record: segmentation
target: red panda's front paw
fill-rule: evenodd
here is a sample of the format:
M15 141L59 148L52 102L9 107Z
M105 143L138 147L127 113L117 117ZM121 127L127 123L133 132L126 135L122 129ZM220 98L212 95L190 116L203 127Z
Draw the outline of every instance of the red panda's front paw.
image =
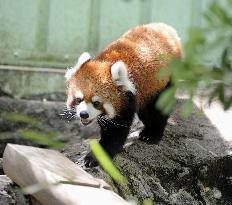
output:
M85 167L88 167L89 168L98 166L98 163L94 156L93 156L91 152L90 152L85 156L84 161Z

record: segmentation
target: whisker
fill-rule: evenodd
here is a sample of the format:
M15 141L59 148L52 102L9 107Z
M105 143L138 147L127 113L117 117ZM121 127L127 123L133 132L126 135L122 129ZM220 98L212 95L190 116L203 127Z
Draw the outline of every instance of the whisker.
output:
M107 118L102 117L101 119L104 123L108 125L108 124L111 122L106 119Z
M101 117L98 117L98 120L99 126L100 124L105 131L107 127L106 126L106 125L104 121L102 121Z
M73 116L70 116L69 120L71 120L77 116L75 115L71 115Z
M109 121L113 122L120 126L124 127L128 127L128 125L122 124L120 124L114 121L116 120L112 119L109 119Z
M69 121L73 119L76 115L76 112L74 108L70 109L68 109L62 110L64 111L60 114L59 114L61 117L61 119L64 119Z
M122 127L129 127L126 125L117 123L114 119L107 118L103 116L101 117L100 117L102 121L103 121L107 124L111 123L112 124L117 127L121 126Z
M104 123L100 122L99 123L103 129L104 130L106 130L106 127Z

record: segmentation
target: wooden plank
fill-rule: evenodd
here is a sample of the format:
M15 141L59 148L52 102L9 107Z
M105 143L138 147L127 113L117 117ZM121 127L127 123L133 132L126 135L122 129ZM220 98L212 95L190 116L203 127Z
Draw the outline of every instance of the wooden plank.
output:
M36 49L40 52L46 52L47 50L47 45L49 30L49 25L50 7L50 0L45 1L41 0L39 0L37 10L38 8L37 15L37 21L35 45Z
M88 39L88 51L92 53L92 54L96 54L98 52L99 42L99 34L100 29L99 25L100 21L100 7L101 1L91 0L91 4L89 14L90 12L89 19L89 23L88 28L89 26Z
M139 24L146 24L151 23L151 13L152 9L151 4L152 6L152 0L142 0L144 1L139 1L140 5L139 4L140 12L140 19Z
M3 159L3 167L5 174L11 178L15 182L22 187L32 186L36 184L40 184L45 188L33 194L42 204L47 205L55 204L58 205L88 205L93 204L110 205L129 205L122 198L112 191L110 186L102 180L93 177L57 151L13 144L8 144L4 152Z

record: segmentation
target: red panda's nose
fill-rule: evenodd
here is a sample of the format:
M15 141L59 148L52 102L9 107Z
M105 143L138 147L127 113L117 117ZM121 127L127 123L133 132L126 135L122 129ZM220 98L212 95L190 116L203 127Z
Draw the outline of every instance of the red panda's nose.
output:
M89 115L86 111L81 111L80 113L80 117L84 119L86 119L90 116Z

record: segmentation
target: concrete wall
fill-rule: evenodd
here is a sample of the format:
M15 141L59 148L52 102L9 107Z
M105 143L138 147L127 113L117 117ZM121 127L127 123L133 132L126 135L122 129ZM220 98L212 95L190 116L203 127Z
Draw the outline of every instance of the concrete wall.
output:
M176 28L184 43L186 39L188 27L202 25L202 13L207 5L211 0L118 0L67 0L63 1L59 0L0 0L0 64L40 67L41 68L33 68L6 66L0 67L0 86L3 90L19 97L25 95L64 91L64 87L63 70L55 69L46 69L46 67L55 68L65 68L73 65L80 54L84 51L88 51L93 55L105 47L110 42L135 25L153 22L164 22L169 24Z
M13 95L18 98L27 95L34 95L46 93L60 92L65 93L65 81L64 76L65 70L60 69L42 68L44 69L38 68L23 67L5 66L0 66L0 88L4 91Z
M187 31L189 27L202 24L202 18L201 14L204 9L206 4L213 0L110 0L67 0L63 1L59 0L0 0L0 64L26 65L44 67L62 67L71 66L78 56L84 51L88 51L93 54L95 54L110 42L135 25L153 22L165 22L175 27L180 35L183 41L186 39Z

